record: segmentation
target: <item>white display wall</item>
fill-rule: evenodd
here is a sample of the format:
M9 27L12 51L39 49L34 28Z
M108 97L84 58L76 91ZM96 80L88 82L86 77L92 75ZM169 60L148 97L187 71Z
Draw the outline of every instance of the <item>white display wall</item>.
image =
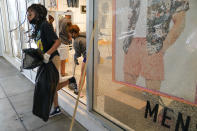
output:
M86 0L79 0L79 7L75 8L77 7L68 7L67 0L56 0L56 2L57 2L55 7L53 8L50 7L50 2L51 0L46 0L45 3L45 4L49 11L64 11L71 10L73 13L73 24L77 24L80 28L81 32L85 32L86 30L86 13L82 13L81 10L81 6L86 6ZM52 0L53 1L55 0Z

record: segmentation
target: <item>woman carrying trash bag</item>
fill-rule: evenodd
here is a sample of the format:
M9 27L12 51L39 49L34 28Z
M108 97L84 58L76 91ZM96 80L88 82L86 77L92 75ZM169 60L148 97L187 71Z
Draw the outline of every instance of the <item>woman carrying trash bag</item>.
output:
M48 62L52 61L52 62L55 66L59 74L60 68L60 58L57 49L60 45L60 42L56 34L53 29L52 25L49 22L48 23L46 18L47 14L47 10L43 5L39 4L32 4L27 10L28 15L27 16L29 22L34 28L32 35L32 37L35 41L37 44L38 48L39 48L42 50L43 54L43 62L47 65ZM55 93L54 98L54 109L50 115L53 116L61 113L60 107L58 105L58 98L57 91L69 83L72 78L62 83L60 83L58 82Z

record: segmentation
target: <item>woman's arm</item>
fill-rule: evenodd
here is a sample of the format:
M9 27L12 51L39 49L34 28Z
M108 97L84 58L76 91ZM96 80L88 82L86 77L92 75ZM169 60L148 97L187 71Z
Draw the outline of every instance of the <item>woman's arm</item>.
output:
M185 19L186 15L185 11L181 11L183 12L176 13L173 17L173 20L174 24L170 31L169 32L166 38L163 43L163 47L161 51L163 53L165 53L168 48L173 45L180 35L184 29L185 25Z
M50 55L55 51L57 50L57 49L60 45L61 44L59 39L57 39L54 43L53 45L46 53Z

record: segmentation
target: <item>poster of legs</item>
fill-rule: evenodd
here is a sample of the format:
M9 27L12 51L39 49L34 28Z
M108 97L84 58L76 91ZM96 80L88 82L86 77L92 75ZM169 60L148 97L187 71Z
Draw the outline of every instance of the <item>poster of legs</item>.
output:
M197 103L196 96L197 98L197 18L195 15L197 11L197 0L119 0L114 0L113 7L113 59L113 80L117 82L128 86L138 88L150 92L181 100L193 104Z

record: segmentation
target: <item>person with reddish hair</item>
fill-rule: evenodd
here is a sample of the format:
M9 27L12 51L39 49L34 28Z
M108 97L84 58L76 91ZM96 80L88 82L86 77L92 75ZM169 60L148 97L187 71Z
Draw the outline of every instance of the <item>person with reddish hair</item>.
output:
M72 25L69 30L69 31L71 35L74 40L74 45L73 45L75 52L74 57L74 61L76 65L79 65L78 60L79 57L83 56L83 60L81 68L81 74L79 83L79 87L82 81L82 74L84 70L86 61L86 33L84 32L78 33L80 32L80 28L76 25ZM82 86L83 88L84 82L83 80Z

